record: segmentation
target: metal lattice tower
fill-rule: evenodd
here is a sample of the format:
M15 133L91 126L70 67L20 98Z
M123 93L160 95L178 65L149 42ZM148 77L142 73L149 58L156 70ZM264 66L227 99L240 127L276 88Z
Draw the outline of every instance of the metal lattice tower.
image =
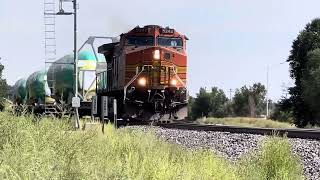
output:
M49 68L54 62L56 59L56 4L55 0L44 0L44 45L45 65L45 71L48 72ZM55 92L54 86L55 82L54 74L50 74L51 79L46 78L51 94L54 94ZM45 111L47 111L51 109L51 108L46 101L46 96L45 99Z
M45 43L45 57L46 61L51 61L51 62L55 60L56 52L56 37L55 26L56 20L55 11L55 0L44 0L44 17Z

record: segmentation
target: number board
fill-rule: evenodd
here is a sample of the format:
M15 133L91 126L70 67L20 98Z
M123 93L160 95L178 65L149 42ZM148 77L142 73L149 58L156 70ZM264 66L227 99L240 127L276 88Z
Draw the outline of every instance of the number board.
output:
M148 33L148 28L135 28L134 32L135 30L135 33Z
M161 30L160 28L160 33L163 34L174 34L175 30L174 29L170 29L166 28L164 29L163 27Z

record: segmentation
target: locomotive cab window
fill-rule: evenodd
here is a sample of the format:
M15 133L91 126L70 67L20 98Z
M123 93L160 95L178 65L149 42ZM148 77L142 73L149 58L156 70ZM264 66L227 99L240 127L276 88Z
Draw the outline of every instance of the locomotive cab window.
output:
M182 48L183 46L183 40L180 38L164 37L158 37L157 40L158 45L160 46L173 47Z
M153 46L154 44L154 37L150 36L145 37L141 36L130 36L132 37L127 37L126 41L126 45L131 46L129 45L140 46Z

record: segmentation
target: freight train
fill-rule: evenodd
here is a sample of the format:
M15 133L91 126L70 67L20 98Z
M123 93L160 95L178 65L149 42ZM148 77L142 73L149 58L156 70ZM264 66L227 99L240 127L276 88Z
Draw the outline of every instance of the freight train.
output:
M79 53L79 57L78 64L83 64L79 70L79 93L81 100L81 106L79 110L80 116L93 114L102 118L114 119L112 115L115 111L112 104L117 99L117 109L118 119L124 122L137 121L166 121L176 119L184 119L187 115L187 103L188 97L186 82L187 84L187 60L186 45L188 38L178 32L174 29L168 27L164 28L157 25L148 25L143 27L138 26L126 33L120 35L120 40L108 44L104 44L98 48L98 52L104 55L106 61L98 61L95 53L83 52ZM46 109L54 109L55 112L71 111L71 101L74 96L73 91L73 55L67 55L51 64L48 70L34 72L26 79L19 79L14 86L14 101L17 106L26 105L39 113L45 113ZM95 70L95 77L88 87L84 87L85 71L87 70L91 71Z
M27 79L21 79L17 81L13 87L13 101L17 110L23 105L27 106L29 110L39 114L49 113L52 114L70 113L71 109L71 101L74 96L73 89L74 76L73 61L73 55L67 55L54 62L50 63L49 68L45 70L33 72ZM96 67L97 59L94 54L88 51L79 52L78 64L82 64L79 68L79 95L81 99L81 106L79 112L79 116L91 115L91 100L94 95L95 97L96 86L95 69Z
M104 55L106 60L105 64L97 68L97 102L95 106L97 107L95 111L97 115L103 118L112 118L111 114L113 113L112 103L116 98L117 114L119 119L126 122L135 121L168 121L176 119L184 119L187 115L187 103L188 97L186 82L187 84L187 62L186 43L188 39L186 36L179 33L174 29L168 27L164 28L157 25L149 25L142 27L138 26L126 33L120 35L120 42L105 44L98 48L98 52Z

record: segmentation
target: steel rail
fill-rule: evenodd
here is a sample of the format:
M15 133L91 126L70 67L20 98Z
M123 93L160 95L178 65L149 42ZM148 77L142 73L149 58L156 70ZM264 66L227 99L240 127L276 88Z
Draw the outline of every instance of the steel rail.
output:
M159 124L157 125L164 128L177 129L193 130L200 131L218 131L222 132L239 133L253 134L264 135L270 135L283 136L291 138L312 139L320 140L320 129L298 129L293 128L289 129L281 128L266 128L244 127L235 126L223 125L208 125L192 123L180 122L173 122L175 123L163 124Z

